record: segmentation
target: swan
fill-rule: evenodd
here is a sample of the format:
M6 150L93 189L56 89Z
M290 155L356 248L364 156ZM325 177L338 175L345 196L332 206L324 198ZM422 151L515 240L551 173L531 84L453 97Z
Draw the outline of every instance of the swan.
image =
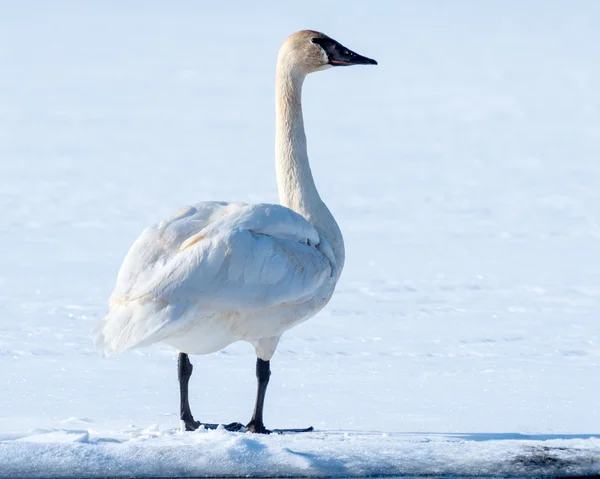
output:
M201 426L212 429L218 426L194 420L188 400L188 385L193 368L188 355L213 353L237 341L246 341L254 346L256 354L257 393L252 419L245 426L237 422L224 425L227 430L268 433L263 420L263 406L270 375L270 361L284 332L313 316L329 302L344 265L345 255L342 234L333 216L318 194L309 164L301 104L302 85L307 74L333 67L366 64L377 65L376 61L353 52L325 34L310 30L302 30L291 35L285 40L278 53L276 75L276 173L280 204L251 204L211 201L185 207L170 217L144 230L130 248L118 273L115 289L109 299L109 311L96 328L94 340L97 348L107 356L162 341L178 350L178 376L180 388L180 416L182 429L194 430Z

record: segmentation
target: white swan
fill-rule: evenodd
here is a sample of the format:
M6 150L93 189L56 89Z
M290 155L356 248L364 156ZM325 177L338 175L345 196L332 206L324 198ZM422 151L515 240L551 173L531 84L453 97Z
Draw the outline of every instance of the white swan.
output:
M246 427L247 431L266 433L262 412L265 393L270 373L270 360L284 331L315 315L331 298L344 264L344 246L341 232L331 213L319 196L309 166L301 105L301 88L307 74L335 66L362 64L378 64L373 60L356 54L322 33L305 30L294 33L285 40L278 54L276 80L276 172L281 205L207 202L184 208L171 217L145 230L131 247L119 272L115 289L109 301L110 309L99 325L95 337L96 346L108 355L162 341L179 350L178 366L181 396L181 421L187 430L193 430L204 424L193 419L188 400L188 382L193 368L186 354L205 354L217 351L240 339L254 345L257 357L258 392L253 418ZM226 425L231 431L243 428L239 422Z

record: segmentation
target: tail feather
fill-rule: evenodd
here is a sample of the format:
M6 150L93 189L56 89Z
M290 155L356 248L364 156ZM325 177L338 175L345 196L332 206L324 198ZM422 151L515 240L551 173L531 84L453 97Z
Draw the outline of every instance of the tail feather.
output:
M101 321L94 333L94 346L106 356L112 356L127 350L152 344L162 339L160 332L168 321L169 313L169 306L152 301L141 305L139 301L124 304L114 304L108 313Z

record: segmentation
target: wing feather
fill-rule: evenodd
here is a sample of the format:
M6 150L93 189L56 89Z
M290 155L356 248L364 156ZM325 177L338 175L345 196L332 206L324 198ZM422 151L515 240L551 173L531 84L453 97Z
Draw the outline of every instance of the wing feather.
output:
M219 311L254 311L307 301L331 275L335 260L327 243L322 241L318 233L306 219L284 206L263 204L252 205L211 202L185 208L170 218L144 231L132 246L126 257L119 273L115 290L110 300L111 309L98 328L96 342L107 354L162 340L171 328L184 328L187 321Z

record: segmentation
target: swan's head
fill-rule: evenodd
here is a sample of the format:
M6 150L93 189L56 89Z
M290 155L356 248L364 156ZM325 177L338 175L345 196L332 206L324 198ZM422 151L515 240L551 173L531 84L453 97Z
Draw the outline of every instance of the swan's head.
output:
M326 69L335 66L366 65L377 65L376 61L358 54L345 47L335 40L322 33L310 30L302 30L291 35L286 39L279 52L279 60L287 62L294 68L305 74Z

